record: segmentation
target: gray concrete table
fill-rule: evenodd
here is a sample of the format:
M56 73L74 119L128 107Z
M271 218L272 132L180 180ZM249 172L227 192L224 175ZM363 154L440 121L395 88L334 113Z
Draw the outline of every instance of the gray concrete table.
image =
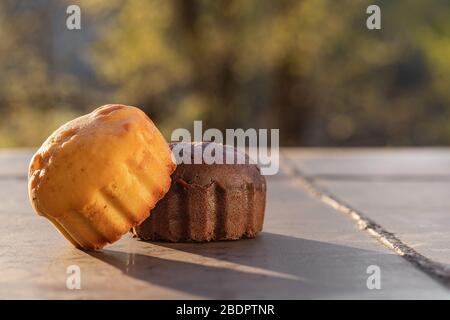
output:
M0 150L0 299L50 299L184 299L213 298L232 299L326 299L359 298L363 299L424 298L448 299L450 276L447 266L450 262L450 199L447 195L447 188L450 184L450 150L442 149L282 149L280 174L268 178L268 197L264 231L255 239L210 243L186 243L142 242L127 236L98 252L84 252L71 247L44 218L37 216L30 206L27 194L27 166L32 152L28 150ZM69 290L66 285L67 267L77 265L81 272L81 289ZM372 272L373 268L379 270L380 289L370 287Z

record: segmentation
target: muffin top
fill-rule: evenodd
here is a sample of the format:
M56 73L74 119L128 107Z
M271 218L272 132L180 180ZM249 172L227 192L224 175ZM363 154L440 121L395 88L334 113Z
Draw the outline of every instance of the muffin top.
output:
M60 127L48 138L32 158L29 168L29 195L34 208L39 214L48 215L55 217L60 216L91 201L92 195L97 191L110 185L114 180L118 180L116 184L125 185L132 184L134 175L143 176L150 162L154 167L160 167L159 172L169 174L174 170L175 166L172 161L170 151L161 134L144 112L137 108L123 105L105 105L88 114L73 120ZM133 175L128 174L130 170L129 164L133 164ZM150 154L148 146L152 146L154 155ZM171 183L166 178L165 183Z
M172 176L173 181L179 180L184 182L189 185L194 185L207 186L213 183L216 183L227 189L238 189L253 184L256 189L265 189L265 178L261 175L259 166L245 153L229 145L224 145L212 142L195 142L191 143L174 143L170 145L173 153L178 165ZM216 157L217 152L221 152L221 156ZM235 161L226 161L227 157ZM200 159L201 163L198 163Z

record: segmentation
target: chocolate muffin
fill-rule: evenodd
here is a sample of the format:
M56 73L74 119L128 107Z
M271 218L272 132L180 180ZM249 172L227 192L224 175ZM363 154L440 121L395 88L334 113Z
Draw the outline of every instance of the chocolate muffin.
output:
M210 143L198 143L188 144L171 144L174 155L177 159L178 167L172 175L172 183L169 191L151 212L151 216L133 230L134 235L145 240L162 240L171 242L232 240L255 237L262 229L264 216L266 196L266 182L257 164L252 163L251 159L245 154L232 147ZM223 163L225 163L227 155L240 160L237 164L229 164L212 163L204 158L201 164L194 164L194 154L201 155L206 148L218 150L223 153ZM184 158L184 163L180 163L180 157Z

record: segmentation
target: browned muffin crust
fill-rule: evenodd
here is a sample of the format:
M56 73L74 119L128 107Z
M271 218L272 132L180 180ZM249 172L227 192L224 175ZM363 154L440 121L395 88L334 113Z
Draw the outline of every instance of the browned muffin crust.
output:
M151 212L151 216L133 230L134 235L145 240L161 240L174 242L193 241L205 241L234 240L242 238L252 238L262 230L266 198L266 181L259 168L256 164L250 164L249 159L246 155L246 164L179 164L172 176L172 184L169 191ZM226 145L228 152L232 151L236 156L239 151ZM203 150L210 143L204 143L200 146ZM225 153L225 146L222 151Z

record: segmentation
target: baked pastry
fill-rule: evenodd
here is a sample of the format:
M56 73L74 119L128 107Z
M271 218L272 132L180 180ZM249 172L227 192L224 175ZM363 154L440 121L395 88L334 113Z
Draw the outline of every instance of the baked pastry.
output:
M170 188L170 176L176 166L172 158L170 148L161 134L150 119L138 108L122 105L105 105L86 115L82 116L67 123L55 131L44 143L33 157L29 169L29 196L32 204L37 213L49 219L58 230L76 247L84 249L98 249L118 239L149 216L149 212Z
M262 230L264 216L266 196L266 182L257 165L252 163L246 154L238 151L234 147L220 145L225 160L226 153L232 153L234 157L240 157L245 159L245 164L188 164L178 163L177 168L172 176L172 184L170 190L152 211L151 216L141 224L132 229L135 236L145 240L162 240L171 242L232 240L253 237ZM211 143L194 143L184 147L182 152L189 152L192 160L197 149L204 150ZM172 149L178 145L173 144Z

